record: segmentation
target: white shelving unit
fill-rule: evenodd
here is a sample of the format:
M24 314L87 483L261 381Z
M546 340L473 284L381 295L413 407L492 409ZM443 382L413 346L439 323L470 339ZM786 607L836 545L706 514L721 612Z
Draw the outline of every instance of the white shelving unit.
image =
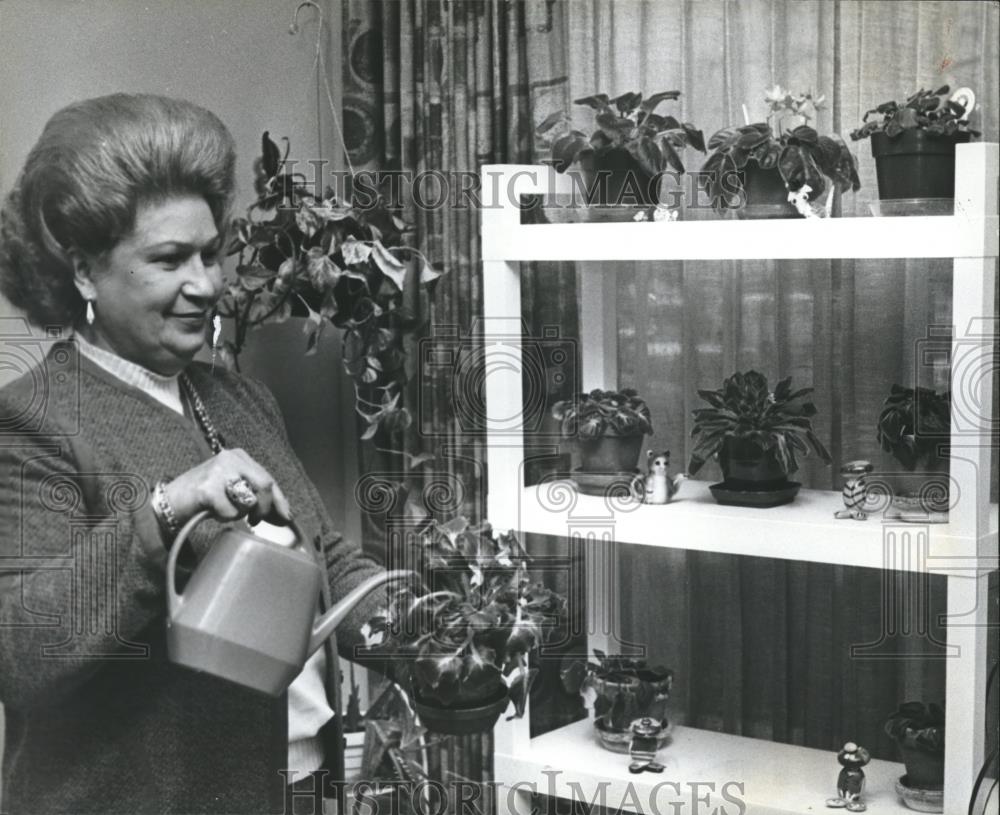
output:
M980 375L995 349L992 316L996 281L998 145L958 145L955 215L943 217L847 218L816 220L617 223L521 224L520 196L570 193L570 180L543 166L484 166L482 226L487 416L516 418L524 408L520 375L490 376L493 366L508 373L519 366L522 341L520 261L567 261L858 258L953 258L953 400L951 477L958 500L946 525L835 521L832 512L842 505L838 492L803 490L792 504L765 510L717 506L704 484L688 482L671 505L643 506L578 495L562 481L524 488L524 441L507 420L489 428L488 515L496 527L577 539L586 545L590 648L607 646L619 590L601 569L613 567L615 546L642 545L886 569L940 573L947 577L947 627L945 813L966 812L975 774L983 760L987 629L986 578L998 565L998 508L989 502L992 398L991 377ZM667 769L662 775L628 773L627 757L603 750L586 720L531 740L527 718L497 725L495 767L500 811L529 812L531 792L600 803L642 813L740 811L737 799L754 815L822 812L834 785L837 768L834 753L683 727L675 728L671 744L659 754ZM591 263L580 266L583 390L617 386L614 278ZM873 760L867 768L866 803L871 814L912 812L896 800L892 784L905 771L900 763Z

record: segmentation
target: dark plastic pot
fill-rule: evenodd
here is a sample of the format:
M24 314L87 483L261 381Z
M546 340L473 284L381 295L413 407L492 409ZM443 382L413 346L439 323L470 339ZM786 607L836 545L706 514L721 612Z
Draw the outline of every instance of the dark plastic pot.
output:
M581 470L587 472L611 474L616 473L632 473L636 468L644 437L640 435L622 436L607 434L597 439L581 439L578 443L581 456Z
M921 789L942 789L944 780L944 761L943 756L933 755L913 747L907 746L900 743L899 747L906 769L907 785Z
M788 201L788 190L778 168L762 169L755 160L749 159L746 164L743 173L744 196L746 200L744 206L735 210L737 217L741 219L762 219L795 218L801 217L797 211Z
M414 706L424 727L433 732L448 735L466 735L490 731L509 704L509 697L505 687L491 699L476 705L446 707L432 700L423 699L415 693Z
M954 197L955 159L955 145L970 141L970 133L956 133L950 136L934 136L921 129L908 129L892 139L882 133L876 133L871 136L872 155L875 159L879 196L881 200L902 199L943 198L950 199Z
M913 500L918 498L928 511L946 511L950 503L949 457L939 455L935 449L919 457L913 471L907 470L892 454L884 451L880 453L879 467L869 480L884 484L891 491L893 496Z
M588 190L595 189L593 204L649 207L658 203L658 180L644 171L635 158L624 148L619 147L593 154L593 158L582 161L583 176ZM602 174L603 182L597 187L598 173Z
M787 474L779 462L774 449L764 451L756 444L737 439L726 439L719 454L719 459L726 485L732 489L768 491L783 486L787 481Z

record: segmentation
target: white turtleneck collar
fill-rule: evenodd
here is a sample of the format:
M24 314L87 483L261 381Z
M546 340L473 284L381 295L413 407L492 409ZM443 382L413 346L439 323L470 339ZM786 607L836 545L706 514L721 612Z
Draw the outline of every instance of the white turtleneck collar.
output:
M78 332L73 335L81 354L123 382L139 389L170 409L180 414L184 412L177 375L169 376L160 375L89 342Z

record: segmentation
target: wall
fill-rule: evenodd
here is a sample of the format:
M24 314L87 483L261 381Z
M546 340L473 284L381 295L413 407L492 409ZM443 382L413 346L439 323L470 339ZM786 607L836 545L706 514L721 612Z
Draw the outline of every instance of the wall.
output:
M252 166L263 130L290 137L295 158L337 160L327 102L319 115L314 57L317 26L315 10L305 8L300 16L301 33L291 37L288 28L297 0L172 0L163 3L121 0L0 0L0 190L6 196L26 155L50 115L73 100L119 91L160 93L188 98L216 112L230 128L238 144L241 207L252 199ZM347 519L352 492L344 487L355 481L353 444L345 449L341 440L353 438L349 383L341 381L338 345L331 331L316 357L303 358L304 339L299 326L291 324L259 330L243 367L268 382L281 403L292 441L342 529L359 538L357 519ZM339 7L334 0L319 0L334 34L323 38L335 101L339 106ZM0 319L16 316L13 308L0 297ZM0 385L14 373L0 364Z

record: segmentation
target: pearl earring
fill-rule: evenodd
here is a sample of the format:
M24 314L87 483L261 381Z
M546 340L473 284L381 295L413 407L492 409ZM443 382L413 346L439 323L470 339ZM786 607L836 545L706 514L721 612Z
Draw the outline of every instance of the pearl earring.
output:
M95 316L92 300L86 300L86 322L90 325L94 324Z

